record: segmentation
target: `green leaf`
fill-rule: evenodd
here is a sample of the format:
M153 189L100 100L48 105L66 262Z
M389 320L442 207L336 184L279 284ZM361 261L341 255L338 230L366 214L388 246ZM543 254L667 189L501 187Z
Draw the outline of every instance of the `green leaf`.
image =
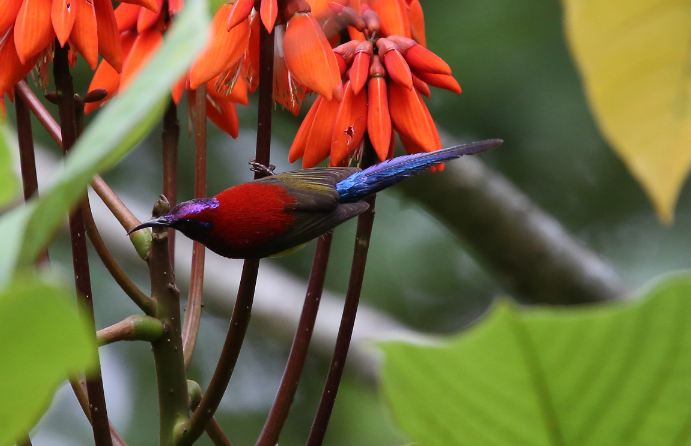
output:
M9 147L5 138L4 130L5 126L0 126L0 209L14 198L18 191L18 184L14 172L12 159Z
M0 381L0 446L10 445L33 427L49 404L57 386L71 374L94 366L96 358L96 346L92 335L71 300L70 291L27 277L0 292Z
M17 267L30 264L51 238L64 219L65 214L82 196L93 175L110 168L129 152L136 143L149 132L162 115L170 94L170 87L183 74L205 42L209 22L206 0L195 0L188 3L166 36L166 43L123 94L114 99L99 115L81 137L67 158L63 167L54 176L52 186L29 206L18 209L0 219L0 253L0 284L7 282ZM19 239L8 240L8 233Z
M563 0L566 32L574 56L584 82L589 101L601 130L652 200L660 218L667 222L671 222L678 195L691 167L691 96L689 92L689 58L691 54L688 42L691 31L691 2L658 0Z
M383 388L398 423L421 446L486 445L544 445L595 446L678 445L691 443L691 320L691 274L669 277L649 291L644 299L621 304L574 309L532 310L517 309L506 301L496 305L490 315L462 335L431 345L415 345L398 342L381 344L386 356L383 374Z

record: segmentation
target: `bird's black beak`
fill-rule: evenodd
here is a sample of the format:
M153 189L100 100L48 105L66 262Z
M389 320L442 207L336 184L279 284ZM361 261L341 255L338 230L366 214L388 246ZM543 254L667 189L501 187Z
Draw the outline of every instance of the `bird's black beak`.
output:
M170 226L170 221L168 217L164 215L160 217L152 219L141 224L128 231L127 236L134 232L144 228L160 226Z

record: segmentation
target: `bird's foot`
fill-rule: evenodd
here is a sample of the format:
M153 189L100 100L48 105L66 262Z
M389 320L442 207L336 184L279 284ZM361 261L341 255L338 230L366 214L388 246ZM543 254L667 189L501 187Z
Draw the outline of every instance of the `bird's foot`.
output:
M250 159L249 163L247 163L251 166L250 170L256 173L259 173L265 176L271 176L275 175L274 171L276 166L270 164L268 167L256 161L256 159Z

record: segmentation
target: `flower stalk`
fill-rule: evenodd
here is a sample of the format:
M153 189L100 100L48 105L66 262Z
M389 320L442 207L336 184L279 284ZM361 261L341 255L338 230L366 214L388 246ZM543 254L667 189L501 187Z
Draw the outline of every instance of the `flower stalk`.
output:
M165 328L162 322L155 318L144 315L133 315L122 321L98 331L97 336L98 345L102 346L121 341L142 341L155 342L163 335Z
M54 63L54 75L57 91L57 95L63 151L67 153L74 144L76 139L76 122L74 93L72 77L69 70L68 51L56 44ZM95 325L89 267L82 208L80 205L70 217L70 227L75 283L80 303L86 311L89 324L95 336ZM99 361L91 375L87 380L87 390L92 419L93 430L96 446L109 446L113 444L111 438Z
M195 241L193 245L191 273L190 287L186 309L183 330L183 346L186 371L190 366L194 351L201 318L203 290L205 255L205 245ZM192 120L195 134L195 198L205 198L207 191L207 122L206 105L207 97L205 83L189 95L189 100L193 102Z
M353 259L349 284L336 343L329 371L316 416L306 446L318 446L323 443L326 432L344 370L351 339L361 293L370 241L374 220L376 194L363 200L369 204L369 209L358 217L358 221ZM363 169L376 163L376 154L368 136L365 136L365 143L361 165Z

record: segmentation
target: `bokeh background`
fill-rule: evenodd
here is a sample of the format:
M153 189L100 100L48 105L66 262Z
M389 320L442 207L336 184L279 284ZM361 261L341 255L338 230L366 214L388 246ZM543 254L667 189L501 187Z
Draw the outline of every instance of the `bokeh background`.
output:
M590 248L610 262L632 290L658 274L689 267L691 199L687 186L682 193L673 227L660 226L644 194L600 135L592 117L564 37L560 3L555 0L467 0L455 2L424 1L429 48L449 63L465 92L460 96L436 89L427 104L440 127L461 141L502 137L506 144L481 158L504 175ZM380 195L362 299L363 304L389 316L415 331L440 335L457 332L478 318L496 297L509 294L465 247L460 237L425 211L423 204L406 199L395 188ZM235 446L255 444L277 389L293 338L273 332L265 321L253 321L236 370L217 417ZM101 349L108 408L113 421L130 445L157 445L158 417L153 359L146 343L122 343ZM326 445L402 445L408 441L397 429L378 390L375 376L354 366L347 369L326 440ZM239 139L233 140L209 124L209 194L214 194L253 177L246 163L253 156L256 124L256 98L250 98L250 107L239 107L241 128ZM160 190L160 127L115 169L104 176L117 192L147 205L154 202ZM34 445L92 445L91 432L69 388L60 389L47 415L32 434ZM317 351L309 357L288 423L281 437L281 445L304 445L328 369L329 356ZM91 253L97 325L103 328L137 311ZM206 388L222 345L228 321L206 311L191 376ZM347 288L355 225L351 222L336 230L326 288L341 297ZM288 112L275 111L272 162L279 172L298 168L287 163L287 151L301 121ZM180 201L193 197L193 150L184 105L178 108L181 126L179 174ZM304 281L309 273L315 243L288 257L266 261ZM63 231L50 249L53 268L70 272L69 236ZM144 290L148 286L147 272L142 263L127 262L126 269ZM77 91L85 94L91 72L82 60L75 71ZM37 137L47 151L59 152L35 120ZM204 437L199 444L212 444Z

